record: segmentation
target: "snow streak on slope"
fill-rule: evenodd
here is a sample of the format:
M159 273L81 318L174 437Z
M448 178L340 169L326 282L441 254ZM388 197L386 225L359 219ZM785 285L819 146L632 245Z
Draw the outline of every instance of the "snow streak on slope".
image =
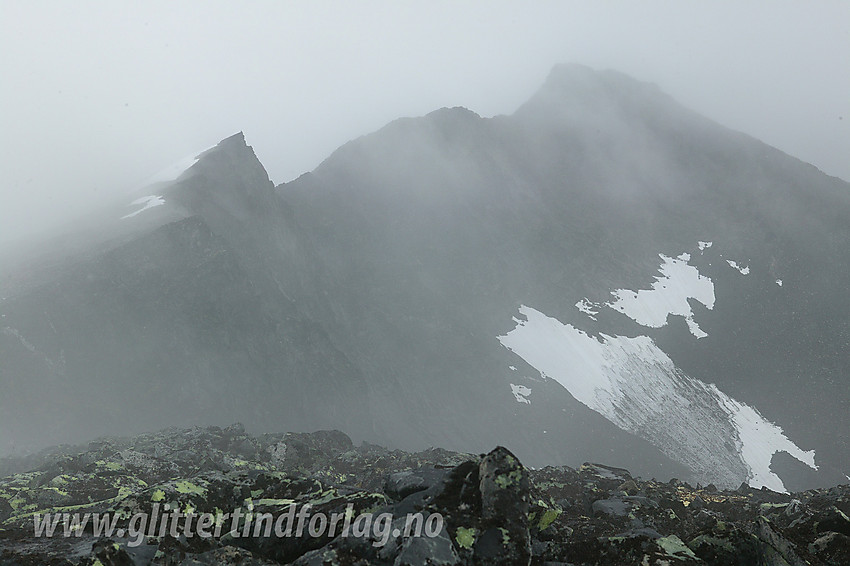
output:
M147 186L156 183L176 181L180 176L197 162L203 153L216 146L212 146L203 150L191 154L181 159L167 167L161 170L146 180L143 186Z
M121 217L122 220L133 217L148 209L165 204L165 200L162 196L152 195L139 198L130 203L131 206L145 205L139 209L131 213Z
M650 337L594 336L523 305L519 311L527 320L517 320L517 326L506 335L498 338L502 344L524 359L544 376L558 381L579 401L601 414L622 429L644 438L672 458L690 467L701 481L734 487L745 480L755 487L765 486L777 491L786 491L781 479L769 470L773 453L783 451L814 468L814 451L804 452L784 436L780 428L764 419L756 410L727 396L714 386L684 375Z
M710 279L700 274L696 267L687 264L691 255L684 253L676 258L671 258L659 253L663 262L659 269L661 276L656 276L650 290L633 291L621 289L613 291L615 300L607 305L631 318L643 326L658 328L665 325L669 315L680 315L684 317L692 334L698 338L707 336L693 319L693 312L687 299L693 298L709 309L713 309L715 301L714 286Z

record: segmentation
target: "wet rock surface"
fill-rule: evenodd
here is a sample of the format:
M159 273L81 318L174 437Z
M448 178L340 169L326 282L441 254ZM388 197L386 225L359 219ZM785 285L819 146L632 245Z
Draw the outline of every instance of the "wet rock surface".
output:
M850 559L850 486L788 494L742 487L735 491L635 478L625 469L589 463L580 468L554 467L527 470L509 450L500 447L479 456L434 449L411 454L367 444L356 447L346 435L337 431L252 436L235 424L226 428L172 429L131 438L103 438L86 446L57 448L1 465L22 471L0 479L0 565L208 565L219 564L376 565L399 566L444 565L771 564L847 565ZM64 536L66 525L60 521L53 537L35 537L35 518L45 519L47 513L74 515L101 513L115 519L111 535L95 534L92 520ZM170 513L199 518L207 513L212 523L188 532L180 528L140 528L137 517L160 518ZM303 533L263 531L264 521L283 525L306 507ZM314 517L339 518L334 532ZM346 516L350 527L343 537Z

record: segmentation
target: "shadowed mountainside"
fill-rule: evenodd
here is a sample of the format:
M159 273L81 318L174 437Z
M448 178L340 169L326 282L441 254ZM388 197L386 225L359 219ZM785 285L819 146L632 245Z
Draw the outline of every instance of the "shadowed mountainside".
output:
M850 305L842 295L850 283L849 185L745 135L721 127L676 104L656 88L616 73L566 66L556 68L541 89L513 115L485 119L461 107L401 120L342 146L313 172L275 188L241 133L204 152L179 178L155 184L94 215L72 235L10 254L0 281L0 451L82 440L107 432L127 434L168 425L219 424L240 420L254 430L338 428L356 438L414 451L431 445L473 453L504 445L530 465L615 461L641 475L684 478L729 487L745 482L793 490L839 483L850 470L850 387ZM687 285L669 274L691 277Z

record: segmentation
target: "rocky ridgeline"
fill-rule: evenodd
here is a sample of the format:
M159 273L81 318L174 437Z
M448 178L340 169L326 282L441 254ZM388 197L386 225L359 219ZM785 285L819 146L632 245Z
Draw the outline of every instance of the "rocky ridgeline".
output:
M250 436L239 424L226 428L171 429L130 439L105 438L84 447L52 449L24 460L0 460L0 471L8 475L0 481L0 565L70 564L92 566L160 564L167 565L260 564L335 565L597 564L601 565L730 564L850 564L850 486L787 495L743 486L736 491L634 478L626 470L590 463L577 470L565 467L528 470L507 450L500 447L481 457L433 449L411 454L366 444L356 448L345 434L335 431ZM94 537L91 524L74 537L35 538L33 514L50 512L109 513L118 515L118 526L126 529L134 513L153 513L156 505L186 512L219 514L239 508L245 515L269 513L277 519L291 507L309 504L313 513L393 513L395 527L408 513L441 514L444 523L435 536L407 537L394 531L379 545L374 533L368 536L239 537L228 531L215 538L156 536L134 542L127 538Z

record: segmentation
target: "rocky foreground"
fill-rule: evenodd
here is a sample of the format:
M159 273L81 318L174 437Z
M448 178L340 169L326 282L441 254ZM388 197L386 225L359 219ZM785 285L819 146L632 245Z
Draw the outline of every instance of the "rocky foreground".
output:
M238 426L171 430L129 438L105 438L84 447L60 447L23 459L0 461L0 565L211 565L218 564L373 565L560 564L639 565L684 564L850 565L850 485L787 495L743 486L736 491L634 478L626 470L590 463L577 470L566 467L527 469L504 447L479 456L432 449L412 454L367 444L356 447L344 433L330 431L252 436ZM275 519L309 503L311 514L353 516L393 514L392 529L331 537L327 531L318 536L239 536L247 521L266 513ZM189 514L212 514L223 527L218 536L161 535L129 537L134 516L168 510ZM90 523L66 537L61 522L52 538L34 536L34 519L48 513L107 513L118 518L112 537L95 536ZM430 534L404 536L403 522L408 513L440 514L442 528ZM242 515L234 526L223 513Z

